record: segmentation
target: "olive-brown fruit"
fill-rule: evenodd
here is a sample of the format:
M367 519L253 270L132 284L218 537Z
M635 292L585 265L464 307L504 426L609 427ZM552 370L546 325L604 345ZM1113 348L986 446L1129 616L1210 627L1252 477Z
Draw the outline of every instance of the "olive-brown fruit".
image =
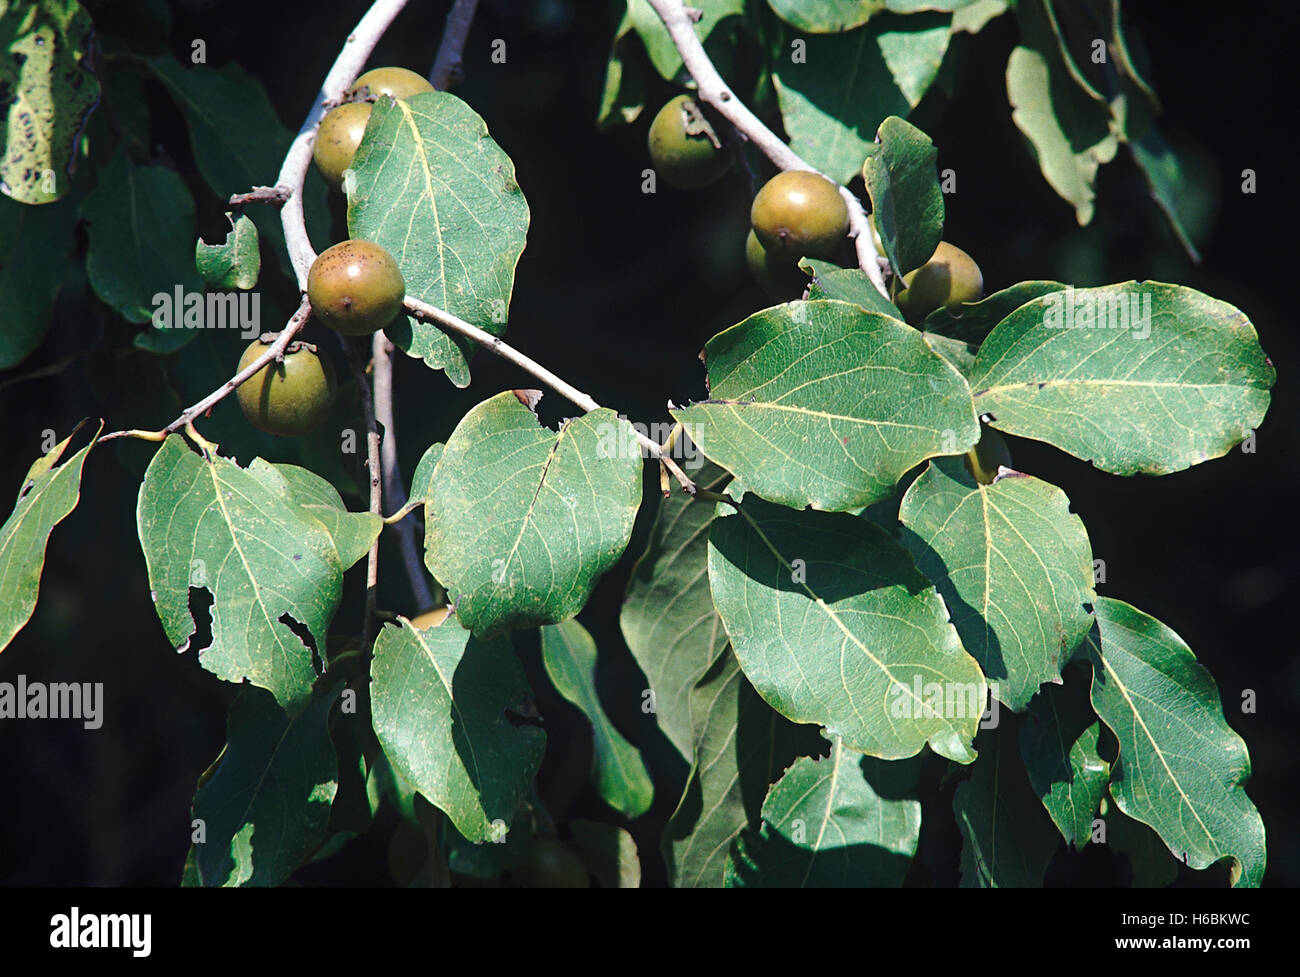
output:
M717 146L701 124L703 114L699 103L687 95L679 95L664 105L656 115L649 129L648 148L654 169L669 185L682 189L697 189L715 183L732 165L732 154L724 147Z
M776 302L792 301L801 297L811 279L798 268L797 260L782 256L774 256L765 249L752 228L746 238L746 260L753 277L770 299Z
M344 172L351 166L353 158L364 134L373 106L365 102L351 102L337 106L325 115L318 130L313 150L313 158L319 171L329 185L336 189L341 186Z
M307 294L314 313L322 323L344 335L364 335L373 333L390 323L401 310L405 292L405 284L399 268L389 252L377 243L360 239L351 239L332 246L318 256L309 270Z
M916 324L941 307L954 308L965 302L974 302L983 297L983 279L978 265L966 252L942 240L932 256L923 266L906 274L903 280L905 287L896 297L896 304L909 322Z
M802 257L832 258L848 233L849 221L848 208L836 185L818 174L807 171L789 170L778 174L766 183L754 199L751 210L751 223L763 247L774 255L785 255L796 260Z
M590 877L583 861L571 847L552 835L539 835L534 838L525 861L514 874L514 880L518 885L528 888L590 888Z
M282 362L270 362L236 389L237 398L246 417L253 426L269 433L284 436L300 436L316 428L329 415L333 390L333 378L327 364L306 344L295 342L289 344ZM238 370L243 371L267 350L269 344L258 340L252 341L241 357Z
M1012 468L1012 458L1007 444L999 432L989 426L982 426L981 437L975 448L966 454L965 459L966 466L978 483L987 485L993 483L997 476L1000 467Z
M443 606L425 611L410 619L415 629L424 630L441 625L449 613L449 607Z
M350 98L384 95L399 99L434 90L432 84L423 76L406 68L390 66L372 69L359 76L345 94Z

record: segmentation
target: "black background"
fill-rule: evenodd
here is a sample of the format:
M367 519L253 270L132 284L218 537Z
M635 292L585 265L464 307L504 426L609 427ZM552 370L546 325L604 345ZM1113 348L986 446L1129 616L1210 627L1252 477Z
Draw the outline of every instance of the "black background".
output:
M1164 478L1117 479L1036 442L1012 441L1017 467L1064 487L1108 570L1101 591L1153 613L1183 636L1219 683L1228 719L1249 745L1255 775L1248 787L1269 831L1268 885L1298 882L1295 717L1300 704L1300 668L1285 607L1294 579L1283 551L1295 535L1296 415L1292 175L1295 11L1291 5L1142 2L1127 5L1150 50L1153 84L1165 102L1160 128L1189 161L1213 203L1199 268L1180 254L1127 155L1101 170L1095 219L1086 229L1047 186L1010 118L1002 72L1017 35L1009 16L995 21L970 43L964 84L953 100L930 99L917 118L940 147L940 166L958 172L958 193L948 196L946 237L978 258L990 291L1027 278L1057 279L1083 285L1149 278L1191 285L1246 311L1280 374L1256 447ZM465 51L467 79L459 89L515 163L532 214L527 247L518 269L507 340L606 404L644 421L665 420L665 403L703 395L703 372L695 357L707 338L766 304L742 264L749 198L741 180L729 179L710 191L641 193L646 120L601 134L594 125L617 4L559 0L484 1ZM108 719L93 735L74 723L0 723L0 883L11 885L173 885L181 877L195 780L224 744L224 717L233 691L170 648L153 610L134 520L139 461L113 448L90 455L80 506L52 535L36 614L0 659L0 680L104 681ZM169 50L188 61L191 38L205 39L210 65L236 60L264 82L284 123L295 130L363 3L291 4L194 1L174 4ZM102 334L82 279L71 277L44 347L0 381L0 491L16 492L47 427L64 436L84 415L113 417L114 403L91 393L85 359ZM399 430L404 472L478 400L529 380L500 361L479 354L470 390L459 391L415 361L398 358ZM653 510L646 506L626 559L602 581L582 619L602 647L601 691L621 728L659 762L663 744L638 710L643 682L617 631L619 599ZM549 690L531 637L517 641L551 733L541 792L554 816L617 820L586 785L590 751L582 718ZM447 3L411 4L371 60L428 71ZM336 857L302 872L306 884L387 884L388 820ZM946 816L952 788L934 785L917 882L956 883L956 835ZM1124 884L1124 870L1103 853L1060 853L1049 872L1048 884ZM159 156L194 172L182 121L161 92L152 91L152 134ZM664 878L652 844L677 797L663 780L654 810L635 826L651 884ZM413 614L394 551L387 547L381 605ZM200 234L222 234L222 204L196 180ZM364 570L348 574L342 621L356 621ZM1223 884L1225 872L1181 873L1178 885ZM552 423L572 409L551 393L541 412ZM13 379L69 357L74 361L56 376ZM147 37L156 25L125 20L118 29ZM1258 692L1258 713L1240 712L1244 689ZM1241 193L1241 173L1257 172L1259 193ZM490 63L490 44L505 39L506 63ZM111 4L89 4L98 24ZM665 85L649 100L654 107L673 92ZM244 343L229 336L232 366Z

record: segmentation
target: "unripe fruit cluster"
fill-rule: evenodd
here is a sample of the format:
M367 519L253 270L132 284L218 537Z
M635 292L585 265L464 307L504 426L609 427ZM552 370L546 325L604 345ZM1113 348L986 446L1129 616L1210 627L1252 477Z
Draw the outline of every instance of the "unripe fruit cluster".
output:
M320 173L332 188L339 188L365 132L373 105L364 99L385 96L402 99L435 89L422 75L401 67L384 67L371 70L361 75L345 94L346 101L326 114L320 125L313 150L313 158Z

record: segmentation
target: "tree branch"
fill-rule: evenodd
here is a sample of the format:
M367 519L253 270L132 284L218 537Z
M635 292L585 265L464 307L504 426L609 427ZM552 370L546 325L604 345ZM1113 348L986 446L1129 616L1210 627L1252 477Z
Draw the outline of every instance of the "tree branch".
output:
M446 90L463 79L463 50L478 4L478 0L455 0L452 8L447 15L443 35L428 79L435 89Z
M726 118L781 169L816 171L775 134L734 95L714 66L694 30L692 19L681 0L647 0L662 21L684 64L696 82L699 96ZM883 296L890 297L877 258L877 254L865 211L860 201L846 188L840 185L839 190L849 209L850 229L859 266Z
M351 340L340 335L339 339L344 350L360 394L367 430L367 475L369 483L368 510L382 519L381 449L370 385L367 381L364 366ZM377 602L379 539L377 535L369 551L367 561L366 603L361 638L361 649L367 649L371 635L371 626Z

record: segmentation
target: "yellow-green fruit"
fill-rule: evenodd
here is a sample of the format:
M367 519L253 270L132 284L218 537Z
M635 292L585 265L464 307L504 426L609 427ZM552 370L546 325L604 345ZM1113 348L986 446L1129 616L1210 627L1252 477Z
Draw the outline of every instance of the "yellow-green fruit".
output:
M302 344L290 343L282 362L270 362L236 389L237 398L246 417L254 426L269 433L285 436L298 436L313 430L329 415L333 384L328 366L317 354ZM257 339L246 348L239 362L239 372L248 367L269 348Z
M692 134L687 133L688 117L700 114L699 104L687 95L680 95L667 102L654 118L649 130L648 147L654 170L670 185L683 189L698 189L715 182L732 165L732 155L727 149L716 146L706 133Z
M336 244L320 254L309 269L307 291L313 312L322 323L344 335L364 335L373 333L390 323L400 311L405 293L405 284L398 266L387 250L373 242L355 239Z
M792 170L780 173L767 182L754 199L751 211L751 224L759 240L769 253L788 256L796 260L802 256L832 258L848 232L849 220L848 208L836 185L817 174L806 171Z
M540 835L534 839L525 862L514 874L515 881L521 886L529 888L585 888L590 886L590 878L584 863L572 848L554 836Z
M348 98L383 95L388 95L396 99L403 99L420 93L434 90L432 84L420 74L402 67L381 67L364 72L345 93Z
M449 607L443 606L420 613L410 620L415 629L424 630L441 625L448 615Z
M983 426L980 439L975 448L966 454L965 459L967 468L978 482L985 485L992 484L996 477L1000 466L1012 468L1012 460L1008 445L1000 434L991 427Z
M318 170L330 186L336 188L341 186L344 172L350 167L357 148L362 140L372 109L371 104L363 102L353 102L340 105L326 114L319 128L313 150L313 157Z
M810 279L797 266L797 260L782 256L774 256L765 249L752 228L746 238L746 260L753 277L770 299L777 302L792 301L801 297Z
M967 253L945 241L941 241L932 256L923 266L904 275L904 290L897 295L896 303L909 322L918 323L931 313L942 307L954 308L966 302L974 302L983 297L983 279L978 265Z

